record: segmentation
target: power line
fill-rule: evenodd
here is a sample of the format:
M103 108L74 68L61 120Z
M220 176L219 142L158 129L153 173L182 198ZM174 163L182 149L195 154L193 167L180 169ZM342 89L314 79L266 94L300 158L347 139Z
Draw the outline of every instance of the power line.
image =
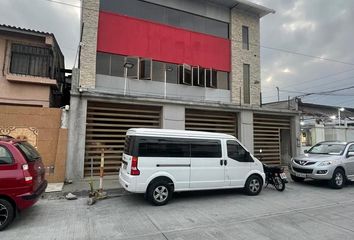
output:
M293 84L288 85L285 87L290 87L295 86L306 83L310 82L314 82L325 79L326 78L327 78L339 75L345 73L349 72L354 71L354 69L350 69L343 71L339 72L326 75L309 80L300 81ZM345 78L347 79L335 80L338 81L345 80L349 79L349 78ZM353 75L351 78L350 76L351 79L353 77L354 78L354 77Z
M346 62L339 60L329 58L325 58L313 55L297 52L285 49L283 49L272 47L267 46L259 45L261 47L267 49L279 51L285 52L293 54L307 57L314 58L322 60L334 62L349 65L353 65L354 67L354 63L348 62Z

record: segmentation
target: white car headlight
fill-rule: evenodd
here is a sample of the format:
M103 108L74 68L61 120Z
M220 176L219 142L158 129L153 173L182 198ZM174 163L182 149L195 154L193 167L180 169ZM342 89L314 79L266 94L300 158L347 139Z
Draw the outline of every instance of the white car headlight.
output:
M320 163L319 166L327 166L332 164L334 162L330 161L324 161Z

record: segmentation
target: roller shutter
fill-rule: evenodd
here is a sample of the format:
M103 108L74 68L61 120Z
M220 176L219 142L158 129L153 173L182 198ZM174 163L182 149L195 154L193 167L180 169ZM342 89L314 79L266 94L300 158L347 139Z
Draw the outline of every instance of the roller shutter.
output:
M290 121L289 117L277 117L269 115L254 114L254 152L256 157L264 162L268 164L281 164L281 154L280 133L281 129L290 129ZM263 150L262 154L258 153L261 148Z
M117 174L121 163L121 158L123 151L126 131L130 128L136 127L159 128L160 126L160 118L161 108L157 107L136 105L110 104L106 103L88 102L87 112L86 133L85 155L84 170L84 176L90 176L91 172L91 159L93 162L93 171L94 175L99 175L99 169L102 149L104 149L105 163L105 175L110 175Z
M235 136L237 135L237 121L236 117L237 117L236 113L219 111L200 110L192 109L186 109L185 114L185 129L188 130L215 132L216 132L229 134Z

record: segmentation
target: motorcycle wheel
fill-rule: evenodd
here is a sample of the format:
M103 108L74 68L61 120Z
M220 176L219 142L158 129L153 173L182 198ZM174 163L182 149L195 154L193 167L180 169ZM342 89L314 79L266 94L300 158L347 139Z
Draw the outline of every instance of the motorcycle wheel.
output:
M279 176L275 176L274 181L274 185L276 189L276 190L280 191L284 191L285 189L285 183Z

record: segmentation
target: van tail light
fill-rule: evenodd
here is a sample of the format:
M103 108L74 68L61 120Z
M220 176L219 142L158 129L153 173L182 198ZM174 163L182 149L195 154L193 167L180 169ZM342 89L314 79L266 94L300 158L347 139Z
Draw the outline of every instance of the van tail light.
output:
M23 164L22 167L23 172L24 176L25 183L30 184L34 183L33 182L33 178L30 173L29 171L29 167L28 164Z
M138 168L138 157L132 157L131 166L131 175L140 175L140 170Z

